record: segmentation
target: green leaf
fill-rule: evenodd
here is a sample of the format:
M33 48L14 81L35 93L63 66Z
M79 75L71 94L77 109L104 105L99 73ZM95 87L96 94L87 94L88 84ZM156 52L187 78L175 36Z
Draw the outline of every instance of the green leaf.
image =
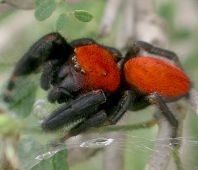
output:
M38 152L46 152L40 143L37 141L32 137L22 137L18 144L17 151L18 156L20 164L20 168L21 170L25 170L29 169L35 165L39 162L37 159L35 159L40 153Z
M47 1L45 0L35 0L35 6L38 7L43 1Z
M56 3L55 0L43 0L45 1L40 0L36 0L35 2L36 6L35 12L34 14L37 20L42 21L46 19L51 16L54 11L56 7Z
M22 123L17 120L17 119L12 117L8 114L0 114L0 134L4 136L4 137L8 136L12 136L17 134L17 133L20 129L22 127Z
M35 100L36 94L37 86L30 78L26 77L22 77L17 80L15 89L12 92L12 99L8 104L8 108L16 114L17 116L22 117L26 117L31 113L33 104Z
M65 14L61 14L57 20L56 25L56 29L59 31L64 29L66 25L67 17L67 15Z
M175 34L175 38L182 40L186 40L186 39L190 38L190 37L192 34L191 30L190 30L186 28L181 28L178 30L176 30Z
M168 20L168 22L172 27L173 22L174 22L176 7L174 3L174 1L167 1L167 2L162 4L159 9L159 15L166 19L167 22Z
M29 170L46 170L44 169L49 170L68 170L67 161L67 154L66 150L61 150L63 151L60 151L50 158L45 160L43 160L36 165Z
M82 10L75 10L74 13L74 15L79 21L84 22L90 22L91 21L93 17L92 14L91 15L88 11Z
M19 157L20 170L68 170L67 161L67 152L65 146L62 146L54 147L45 142L42 141L45 140L46 136L41 136L28 135L21 137L21 138L18 144L17 151L18 159ZM40 137L36 140L35 137Z
M61 150L63 151L60 151L52 157L53 164L54 168L54 170L68 170L67 161L67 154L66 150Z

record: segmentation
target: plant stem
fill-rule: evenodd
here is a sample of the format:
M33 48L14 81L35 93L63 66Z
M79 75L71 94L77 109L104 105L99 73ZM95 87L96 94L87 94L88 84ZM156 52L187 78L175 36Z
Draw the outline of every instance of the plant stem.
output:
M121 131L130 131L139 129L143 129L153 127L155 124L156 126L157 120L155 119L151 119L151 120L135 124L124 125L108 126L102 127L98 130L99 129L93 129L88 131L88 133L91 133L100 131L102 133L114 132Z
M174 148L172 152L173 158L176 165L177 170L183 170L182 164L179 154L178 148Z

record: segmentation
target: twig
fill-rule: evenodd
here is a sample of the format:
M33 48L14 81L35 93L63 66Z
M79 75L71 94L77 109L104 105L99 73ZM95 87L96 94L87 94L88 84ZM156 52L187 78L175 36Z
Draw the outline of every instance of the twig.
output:
M35 8L34 7L34 0L4 0L4 3L10 4L9 5L14 7L15 8L19 9L23 9L27 10Z
M189 93L189 99L188 99L191 106L190 108L192 108L193 112L197 114L198 116L198 93L195 89L191 89L191 91Z
M124 168L124 150L121 151L120 149L121 147L124 148L124 144L119 143L116 142L109 146L105 148L104 153L103 160L103 170L107 170L111 169L118 170L123 170ZM125 135L120 131L116 131L118 132L112 132L107 134L108 136L108 138L116 139L118 138L122 138L122 142L125 143L125 142L127 139ZM118 123L120 126L124 123L126 123L126 121L125 119L121 119L123 120ZM106 131L103 128L104 132ZM106 133L108 131L107 129ZM102 133L102 128L101 131ZM107 128L109 128L108 126Z
M165 24L163 20L158 16L155 13L153 5L153 1L151 0L143 1L145 0L138 0L140 1L136 1L136 10L137 8L136 16L136 33L135 33L137 41L138 40L143 40L159 46L166 46L167 42L167 39L164 33Z
M118 13L118 11L120 7L121 3L124 0L107 0L107 2L105 8L103 17L101 23L99 37L103 37L108 35L111 32L113 24L115 20Z
M10 5L3 3L5 4L0 4L0 14L2 14L8 11L14 10L13 9Z
M153 152L150 159L145 168L145 170L164 170L167 168L169 160L170 160L170 148L168 147L170 143L170 137L172 134L172 130L168 121L164 118L160 118L159 122L159 126L158 135L157 135L155 144L153 150L157 151L159 152ZM158 141L158 138L160 141L161 142L156 142ZM161 140L159 139L163 139L164 140Z
M14 14L16 15L9 18L5 21L3 25L1 25L0 32L1 39L0 40L0 55L3 55L6 51L7 53L8 46L9 48L8 44L12 44L13 42L13 36L16 39L21 36L21 34L25 32L23 32L25 27L34 21L34 18L32 14L32 11L21 11ZM9 60L5 60L4 58L4 61L1 61L1 63L8 63Z
M159 152L153 152L148 163L147 164L145 168L145 170L160 170L173 169L173 164L170 168L169 163L172 157L174 158L174 161L177 167L180 167L180 170L182 169L182 163L180 159L178 150L180 147L181 143L180 138L182 134L183 126L183 121L185 117L186 109L183 109L183 103L178 102L180 103L175 103L169 104L169 108L173 111L179 123L179 125L177 133L177 138L172 138L173 133L173 129L170 125L166 118L162 116L159 112L159 111L156 113L158 117L159 121L159 127L158 134L156 138L156 141L154 145L153 150L157 151Z
M124 14L123 18L121 22L121 28L119 32L118 33L116 44L117 47L121 49L125 49L126 48L130 45L131 45L131 42L133 42L135 38L135 13L136 11L134 7L135 1L133 0L126 0L126 3L124 4L124 8L123 10Z
M144 129L150 128L157 124L157 120L155 119L151 119L151 120L135 124L122 125L110 126L101 127L100 129L93 129L87 132L88 133L98 132L103 133L114 132L123 131L127 132L125 131L131 131L135 130Z
M105 148L103 159L103 170L123 170L124 168L124 152L122 151L120 151L120 143L116 142L112 144L111 145L111 146ZM114 132L107 136L113 139L120 139L120 137L123 141L127 138L126 137L123 133L116 133Z
M83 135L80 135L74 138L68 140L66 144L68 149L68 155L67 159L69 166L71 166L81 162L85 161L90 158L92 157L100 151L103 149L101 148L83 148L79 147L79 146L83 140L84 141L90 138L96 138L96 135L94 134L87 134ZM76 147L75 148L75 143L78 146ZM70 142L72 146L71 148L70 146Z
M178 150L173 150L172 152L173 158L176 164L177 170L183 170L182 164Z

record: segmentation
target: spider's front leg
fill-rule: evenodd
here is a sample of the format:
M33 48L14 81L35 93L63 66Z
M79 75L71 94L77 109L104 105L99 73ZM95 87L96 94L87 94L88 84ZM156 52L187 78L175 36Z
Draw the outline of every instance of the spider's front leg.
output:
M60 107L52 112L52 113L42 124L42 128L47 131L52 131L57 129L63 126L64 125L68 125L76 121L81 121L86 119L91 115L97 112L99 106L104 103L106 102L106 96L102 90L95 90L79 96L79 97L74 100L71 101L64 104Z
M61 142L62 142L73 136L75 136L89 129L89 128L98 127L102 125L109 125L116 124L124 114L127 110L129 106L133 101L135 97L132 91L128 90L124 92L115 109L113 109L113 113L106 113L107 110L100 110L100 105L106 102L106 98L104 93L100 90L96 90L98 91L93 91L81 96L75 100L65 104L53 112L51 116L45 120L42 124L43 129L48 130L48 131L55 130L64 125L67 125L73 122L81 120L80 121L80 122L72 128L69 131L62 139L61 137Z
M133 100L135 96L133 95L132 91L128 90L124 92L121 98L118 102L115 108L111 111L110 112L111 108L108 108L110 109L103 107L106 109L104 110L97 111L99 110L92 112L97 114L92 114L79 123L70 130L61 140L62 141L64 141L70 137L75 136L89 129L90 128L103 126L101 125L113 125L117 123L121 118L127 110L129 106ZM107 107L109 107L108 105ZM112 112L114 113L111 113Z
M16 81L17 81L18 77L30 74L36 72L39 67L43 64L45 65L44 71L41 80L41 85L43 89L48 89L49 87L50 76L52 71L55 67L58 64L65 60L73 53L73 49L60 34L56 33L51 33L46 35L33 44L30 48L18 62L8 82L7 87L4 94L4 100L8 102L11 98L11 91L14 89Z

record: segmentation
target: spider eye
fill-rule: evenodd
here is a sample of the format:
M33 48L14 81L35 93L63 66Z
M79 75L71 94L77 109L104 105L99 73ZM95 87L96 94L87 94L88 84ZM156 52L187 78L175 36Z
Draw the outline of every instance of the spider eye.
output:
M72 58L72 62L74 66L74 69L78 72L82 72L80 73L85 74L85 70L81 68L81 67L77 60L76 56L73 56Z

